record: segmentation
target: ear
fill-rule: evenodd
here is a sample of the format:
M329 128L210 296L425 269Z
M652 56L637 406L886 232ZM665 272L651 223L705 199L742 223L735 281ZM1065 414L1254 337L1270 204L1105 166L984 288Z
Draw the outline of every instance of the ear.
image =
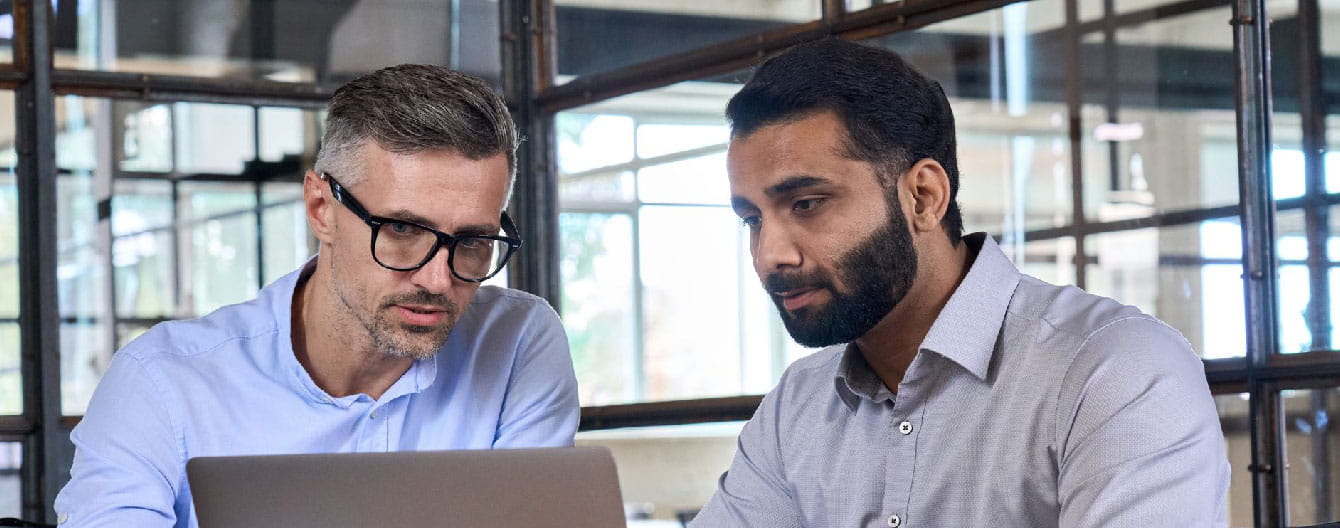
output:
M915 233L942 232L941 222L947 211L951 198L951 189L948 175L942 166L935 160L928 158L917 161L900 179L901 192L904 197L905 214L908 218L909 227Z
M330 243L333 238L334 228L334 208L338 206L331 194L329 183L312 170L308 170L304 175L303 184L303 199L308 223L315 237L324 245Z

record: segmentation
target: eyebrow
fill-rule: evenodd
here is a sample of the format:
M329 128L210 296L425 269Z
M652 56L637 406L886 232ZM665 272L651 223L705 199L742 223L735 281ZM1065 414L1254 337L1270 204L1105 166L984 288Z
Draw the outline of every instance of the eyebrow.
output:
M383 218L403 221L422 225L436 230L440 230L437 224L431 220L410 211L401 209L392 212ZM468 225L460 226L452 233L448 233L456 236L463 235L492 235L501 231L501 227L495 225L483 224L470 224Z
M732 196L730 202L733 210L738 213L744 210L755 210L758 208L749 200L740 196Z
M771 186L765 189L764 193L771 197L781 195L805 188L833 183L828 179L812 176L793 176Z

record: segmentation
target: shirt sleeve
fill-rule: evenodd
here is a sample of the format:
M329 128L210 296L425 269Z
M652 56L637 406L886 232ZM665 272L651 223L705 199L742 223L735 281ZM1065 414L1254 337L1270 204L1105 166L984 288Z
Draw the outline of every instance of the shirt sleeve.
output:
M493 447L498 448L548 447L572 447L580 415L576 378L566 335L557 315L548 305L540 303L541 308L532 311L521 331L523 335L519 342Z
M142 364L125 353L118 353L98 385L84 417L71 433L71 439L76 449L70 479L57 496L54 506L63 527L172 527L178 516L174 509L184 473L184 462L168 408Z
M1063 381L1057 412L1058 490L1061 509L1060 528L1100 528L1124 526L1174 527L1227 527L1226 498L1230 472L1218 415L1204 376L1203 365L1182 336L1169 327L1151 318L1135 317L1111 323L1091 336L1080 348Z
M781 462L779 424L781 395L786 384L785 375L777 387L766 396L753 416L744 426L738 439L737 450L730 467L718 480L718 489L690 524L690 528L748 528L752 527L797 528L804 526L803 517L784 474Z

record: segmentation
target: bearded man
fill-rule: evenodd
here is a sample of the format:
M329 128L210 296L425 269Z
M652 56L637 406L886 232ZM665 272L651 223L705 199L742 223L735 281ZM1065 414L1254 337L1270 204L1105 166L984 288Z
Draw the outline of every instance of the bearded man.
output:
M1178 331L1128 305L1022 275L985 232L962 236L953 116L943 90L891 52L833 39L796 47L764 63L726 108L733 130L727 158L733 208L750 231L754 267L796 342L825 349L792 364L743 429L734 461L693 527L1015 527L1226 526L1225 496L1230 478L1222 433L1200 361Z

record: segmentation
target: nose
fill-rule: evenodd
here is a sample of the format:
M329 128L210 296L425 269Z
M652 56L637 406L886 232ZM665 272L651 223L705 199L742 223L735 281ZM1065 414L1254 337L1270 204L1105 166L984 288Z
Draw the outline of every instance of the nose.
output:
M462 282L452 274L449 263L449 253L448 248L444 246L422 267L411 272L411 280L417 286L431 293L444 294L457 282Z
M802 254L792 235L785 226L763 222L754 233L751 248L755 270L761 277L788 268L797 268L801 266L803 261Z

